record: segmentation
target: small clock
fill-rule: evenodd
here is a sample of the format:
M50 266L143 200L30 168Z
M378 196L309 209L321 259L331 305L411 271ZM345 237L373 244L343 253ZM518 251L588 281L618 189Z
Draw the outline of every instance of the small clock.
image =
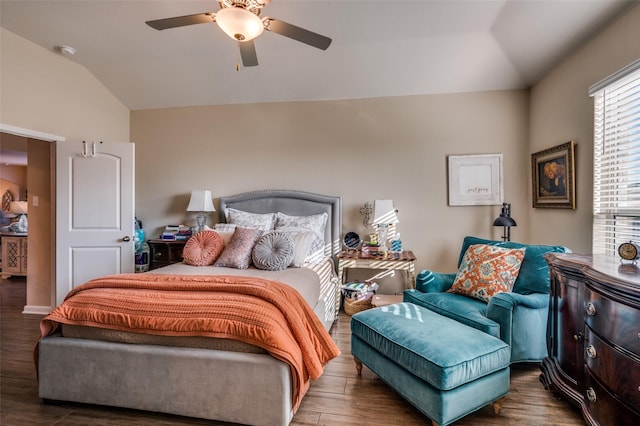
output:
M630 242L625 242L619 245L618 249L618 253L621 258L621 261L630 261L634 263L640 258L640 248L637 244L632 241L628 241Z

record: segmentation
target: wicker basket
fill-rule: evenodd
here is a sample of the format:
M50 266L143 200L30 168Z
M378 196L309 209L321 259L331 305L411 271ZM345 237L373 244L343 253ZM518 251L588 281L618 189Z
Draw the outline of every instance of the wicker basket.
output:
M366 310L372 308L371 299L363 299L359 300L355 299L345 298L344 301L344 310L348 315L352 315L358 312Z

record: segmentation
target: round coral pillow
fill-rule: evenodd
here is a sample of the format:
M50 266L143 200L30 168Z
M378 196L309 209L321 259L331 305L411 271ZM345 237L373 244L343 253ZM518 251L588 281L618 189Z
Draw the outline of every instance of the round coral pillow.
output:
M185 263L194 266L201 266L212 265L221 253L223 251L224 245L223 239L216 231L202 231L190 238L185 245L183 251L183 258Z

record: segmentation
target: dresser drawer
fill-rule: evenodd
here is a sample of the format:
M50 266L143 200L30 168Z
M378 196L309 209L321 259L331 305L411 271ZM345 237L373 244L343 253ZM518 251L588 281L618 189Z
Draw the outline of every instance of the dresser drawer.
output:
M585 361L590 371L596 378L614 394L626 401L632 406L640 407L640 358L634 359L622 353L602 340L586 326L585 353Z
M640 310L636 309L624 304L608 299L604 298L598 293L588 288L585 288L585 322L589 327L605 339L618 345L621 346L631 352L640 356Z
M637 426L640 422L640 413L636 412L624 405L612 395L605 390L592 375L586 374L585 390L583 395L587 407L589 411L599 422L601 426Z

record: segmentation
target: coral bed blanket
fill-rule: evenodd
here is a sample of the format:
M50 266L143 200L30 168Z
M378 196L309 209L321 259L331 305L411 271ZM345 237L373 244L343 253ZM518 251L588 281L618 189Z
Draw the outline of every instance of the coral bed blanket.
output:
M266 349L271 355L291 365L294 382L294 411L298 407L309 386L309 379L319 379L327 362L339 355L340 351L313 311L296 290L280 282L255 277L196 275L189 276L146 273L111 275L92 280L72 290L63 303L41 321L41 333L43 337L55 333L61 323L99 327L124 331L170 336L205 336L235 339Z

